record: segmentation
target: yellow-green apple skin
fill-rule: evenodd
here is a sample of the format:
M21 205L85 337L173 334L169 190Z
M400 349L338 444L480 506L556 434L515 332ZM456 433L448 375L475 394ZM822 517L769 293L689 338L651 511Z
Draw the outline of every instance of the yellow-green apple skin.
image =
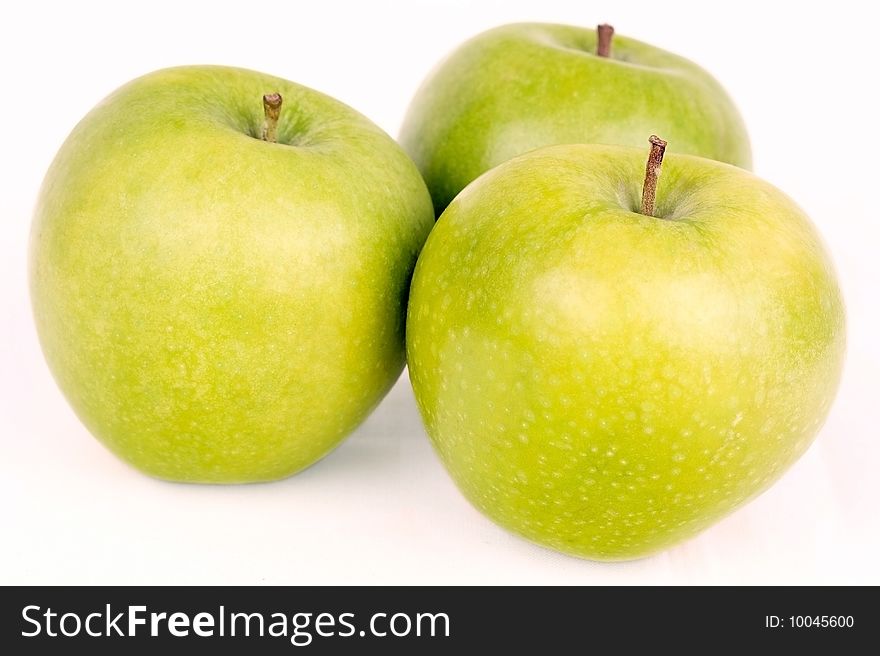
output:
M418 90L404 120L399 139L419 167L429 186L438 215L461 189L484 172L517 155L541 146L570 143L600 143L642 146L648 134L661 134L679 152L707 157L746 168L752 166L749 141L742 118L727 93L711 75L687 59L624 36L614 36L610 58L596 56L596 29L561 25L528 23L506 25L482 33L463 44L434 69Z
M311 464L333 449L378 403L403 369L406 294L417 254L434 222L430 198L415 166L390 137L353 109L312 89L256 72L222 67L184 67L157 71L123 86L93 109L72 131L48 171L38 199L30 241L30 281L34 315L45 357L60 387L82 421L114 453L148 474L169 480L213 483L264 481L285 477ZM262 142L263 94L278 92L283 98L277 143Z
M497 523L535 542L569 554L603 561L643 557L696 534L768 487L809 447L827 414L839 382L845 347L844 307L831 262L813 225L797 205L774 187L742 169L698 157L667 154L657 192L657 219L638 213L647 148L589 145L545 147L503 164L468 186L443 213L420 255L412 283L407 328L408 363L418 405L435 449L466 498Z

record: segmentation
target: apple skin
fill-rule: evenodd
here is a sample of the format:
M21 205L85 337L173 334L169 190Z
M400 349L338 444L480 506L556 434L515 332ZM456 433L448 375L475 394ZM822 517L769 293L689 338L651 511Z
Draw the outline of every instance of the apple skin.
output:
M429 195L415 166L391 138L354 109L311 89L257 72L222 67L183 67L154 72L125 85L103 101L76 126L51 165L39 195L30 242L30 281L34 315L44 353L57 382L83 423L115 454L152 476L177 481L216 483L264 481L285 477L310 465L334 448L379 402L403 369L406 295L415 259L434 222ZM276 143L261 142L262 94L277 92L284 97Z
M689 60L644 43L615 34L610 58L596 56L596 30L563 25L526 23L501 26L478 35L455 50L426 78L412 101L401 130L400 141L422 171L439 214L459 191L482 173L515 156L541 146L570 143L599 143L643 146L646 134L660 134L681 153L699 155L750 169L751 157L748 136L741 116L725 91L711 75Z
M433 446L464 495L496 523L537 543L573 555L602 561L641 558L696 534L771 485L809 446L828 413L840 378L845 346L844 308L832 265L817 233L804 213L782 192L742 169L694 156L667 154L657 193L656 219L638 213L647 149L596 145L571 145L542 148L505 163L472 183L443 213L421 253L413 279L407 323L407 356L416 399Z

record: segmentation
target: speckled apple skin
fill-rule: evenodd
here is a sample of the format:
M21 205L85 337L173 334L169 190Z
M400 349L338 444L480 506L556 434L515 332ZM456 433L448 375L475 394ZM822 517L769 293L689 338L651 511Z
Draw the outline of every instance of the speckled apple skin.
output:
M314 90L256 72L218 67L185 67L156 72L129 83L104 100L75 127L48 171L35 211L30 248L31 297L41 344L55 378L81 420L114 453L148 474L165 479L198 482L250 482L283 478L315 462L339 443L381 399L403 368L406 294L417 254L434 222L430 198L416 168L390 137L356 111ZM263 93L280 92L284 98L277 144L260 141Z
M537 543L578 556L602 561L643 557L696 534L771 485L810 445L828 412L840 378L845 342L844 309L832 265L810 220L786 195L744 170L698 157L667 154L658 188L657 219L637 213L647 148L578 145L541 148L493 169L463 191L441 217L418 260L409 302L407 349L411 380L427 431L444 464L466 497L495 522Z
M624 36L615 35L610 58L596 56L596 28L527 23L506 25L484 32L460 46L429 75L415 95L402 126L400 141L420 168L429 186L438 215L461 189L485 171L515 156L541 146L571 143L599 143L643 146L647 134L658 134L675 146L676 152L703 156L747 168L751 166L750 144L744 122L728 94L710 74L687 59Z

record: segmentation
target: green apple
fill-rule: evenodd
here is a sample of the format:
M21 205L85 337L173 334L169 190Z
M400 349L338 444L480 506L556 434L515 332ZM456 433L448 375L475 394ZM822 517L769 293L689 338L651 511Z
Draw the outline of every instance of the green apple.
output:
M338 444L381 399L403 369L406 295L417 254L434 222L430 198L416 167L388 135L348 106L306 87L256 72L222 67L182 67L155 72L129 83L104 100L77 125L54 160L40 192L31 235L30 274L33 309L44 354L64 394L87 427L118 456L154 477L191 482L250 482L283 478L315 462Z
M752 164L747 132L736 107L716 80L693 62L663 50L626 37L613 37L609 26L599 26L604 39L597 39L597 30L553 24L512 24L489 30L464 43L432 72L415 95L401 130L400 141L414 159L428 183L438 215L459 191L482 173L515 156L541 146L568 143L602 143L641 146L647 134L663 134L680 152L703 156L747 168Z
M563 145L538 149L499 166L466 188L443 213L422 251L413 277L407 323L407 353L413 387L429 436L449 472L468 500L497 523L535 542L574 555L605 561L642 557L692 536L767 488L808 448L830 408L840 377L845 345L844 309L831 262L813 225L797 205L774 187L740 168L694 156L669 156L655 197L647 182L656 181L655 145L646 177L644 149L603 145Z

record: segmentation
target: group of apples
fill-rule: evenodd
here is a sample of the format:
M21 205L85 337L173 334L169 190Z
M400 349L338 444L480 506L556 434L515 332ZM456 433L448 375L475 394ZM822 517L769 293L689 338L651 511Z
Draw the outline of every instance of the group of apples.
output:
M49 366L80 419L112 452L150 475L174 481L230 483L274 480L294 474L328 453L378 404L408 362L417 403L436 451L466 498L497 523L538 543L581 557L613 561L643 556L691 536L765 489L807 449L829 410L840 376L845 340L843 305L831 262L811 222L787 196L748 172L751 156L744 122L720 85L697 65L660 49L599 29L518 23L490 30L468 41L443 62L420 88L404 122L399 145L360 113L316 91L261 73L222 67L181 67L151 73L118 89L78 123L48 170L35 213L30 247L31 289L36 325Z

